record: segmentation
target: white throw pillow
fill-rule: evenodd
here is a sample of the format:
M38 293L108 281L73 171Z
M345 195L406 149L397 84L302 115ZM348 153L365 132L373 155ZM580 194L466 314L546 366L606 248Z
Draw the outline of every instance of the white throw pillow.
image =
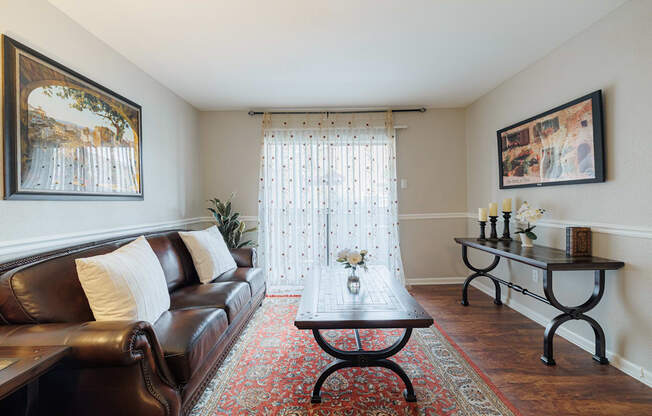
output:
M134 241L119 248L111 253L85 258L76 259L77 274L87 298L96 321L122 320L155 322L170 306L170 298L163 269L156 255L145 238L141 236Z
M190 253L201 283L209 283L220 275L228 271L235 269L237 266L221 234L215 225L207 229L199 231L179 232L180 235Z

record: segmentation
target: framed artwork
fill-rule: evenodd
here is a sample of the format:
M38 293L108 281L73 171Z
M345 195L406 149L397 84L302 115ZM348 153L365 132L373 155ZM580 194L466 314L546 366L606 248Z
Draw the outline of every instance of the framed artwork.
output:
M499 174L500 189L510 188L605 182L602 104L601 92L599 90L528 119L497 131Z
M8 37L3 36L3 103L4 171L5 199L143 199L141 106L119 95L76 72Z

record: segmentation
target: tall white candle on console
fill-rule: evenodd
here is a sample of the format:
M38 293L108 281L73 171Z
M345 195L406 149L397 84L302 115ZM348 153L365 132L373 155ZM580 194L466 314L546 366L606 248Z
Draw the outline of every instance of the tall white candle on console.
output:
M478 220L481 221L486 222L487 220L487 209L485 208L478 208Z
M512 199L510 198L505 198L502 203L502 211L505 212L511 212L512 210Z
M497 203L493 202L489 204L489 216L497 216Z

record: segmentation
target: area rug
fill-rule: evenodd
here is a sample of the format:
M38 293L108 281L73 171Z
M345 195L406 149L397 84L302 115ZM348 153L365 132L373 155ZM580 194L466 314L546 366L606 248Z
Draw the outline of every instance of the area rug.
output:
M436 326L415 331L406 347L391 359L400 364L411 378L418 399L417 403L407 403L402 396L404 386L398 375L381 368L360 368L339 370L328 378L321 391L322 404L311 404L310 399L314 383L323 368L334 360L316 344L311 331L301 331L292 326L300 299L296 297L268 297L254 316L218 371L192 412L192 416L235 415L295 416L312 415L334 416L453 415L519 415L516 410L465 357L464 353ZM401 330L360 330L363 348L367 350L383 348L393 343L401 334ZM332 344L342 349L355 349L355 338L352 330L326 330L321 333Z

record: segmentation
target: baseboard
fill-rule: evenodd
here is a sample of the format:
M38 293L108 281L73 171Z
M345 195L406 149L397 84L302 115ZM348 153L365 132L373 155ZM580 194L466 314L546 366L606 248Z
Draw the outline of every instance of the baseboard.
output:
M74 233L56 234L48 236L16 240L0 241L0 262L5 262L37 253L94 241L96 241L118 237L122 235L134 234L179 227L202 222L209 217L196 217L191 218L160 222L119 227L107 229L98 229Z
M606 355L609 360L611 365L648 386L652 388L652 371L634 363L615 353L607 348ZM502 293L502 302L509 307L530 319L545 327L549 323L550 319L526 306L511 297L508 299L504 290ZM563 326L558 328L556 334L592 354L594 353L594 342L573 332ZM472 281L470 285L492 297L494 296L494 286L488 287L477 281Z
M410 285L433 285L456 284L462 284L466 278L462 277L431 277L429 278L407 278L406 283Z

